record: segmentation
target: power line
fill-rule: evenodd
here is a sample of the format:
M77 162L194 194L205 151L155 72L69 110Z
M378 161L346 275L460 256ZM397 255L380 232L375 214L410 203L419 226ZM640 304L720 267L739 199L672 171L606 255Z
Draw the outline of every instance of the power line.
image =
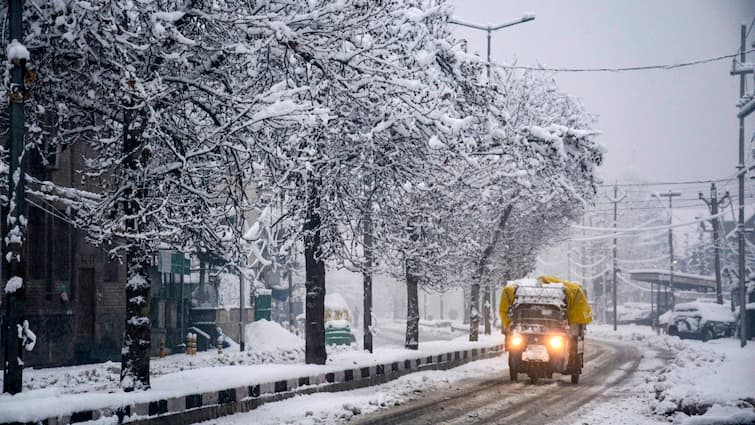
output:
M737 53L702 59L685 62L671 64L651 65L641 66L619 67L580 68L543 67L495 64L499 68L511 69L535 71L558 72L624 72L654 70L669 70L693 66L703 64L715 62L736 57L741 53ZM744 52L749 53L755 51L755 48Z
M678 185L701 184L709 184L715 182L721 182L730 181L735 178L736 174L728 177L715 179L701 180L675 181L646 182L642 183L629 183L617 184L617 186L622 187L654 186ZM601 184L597 187L613 187L613 184Z

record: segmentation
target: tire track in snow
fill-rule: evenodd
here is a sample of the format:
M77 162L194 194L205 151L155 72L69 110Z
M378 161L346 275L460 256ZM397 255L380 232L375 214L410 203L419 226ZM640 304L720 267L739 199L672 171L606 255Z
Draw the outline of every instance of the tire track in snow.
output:
M560 379L544 380L538 385L510 382L506 372L472 384L463 384L447 390L438 391L399 407L368 415L352 422L358 424L399 424L403 423L422 424L454 423L473 424L547 424L587 403L611 387L628 378L637 368L641 359L639 351L633 348L603 341L591 341L586 352L585 368L581 384L573 385Z

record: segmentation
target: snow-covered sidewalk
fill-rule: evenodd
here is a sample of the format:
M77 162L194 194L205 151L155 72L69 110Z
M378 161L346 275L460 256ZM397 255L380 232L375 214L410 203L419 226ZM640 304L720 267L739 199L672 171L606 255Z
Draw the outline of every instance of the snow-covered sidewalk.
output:
M503 342L500 335L483 337L476 343L470 343L463 337L453 341L431 341L422 343L419 351L394 348L377 349L372 353L350 349L340 349L330 352L327 365L305 365L295 352L279 363L247 364L262 354L256 352L238 353L227 353L221 356L210 353L194 356L179 355L155 361L153 370L161 371L151 379L151 390L134 393L124 393L117 388L117 367L111 363L99 365L36 371L27 375L27 380L41 384L25 384L29 390L13 396L0 394L0 422L28 422L54 417L65 417L77 412L112 410L162 400L168 400L233 389L264 386L262 392L273 384L284 381L299 382L288 386L288 391L294 386L320 385L324 383L324 376L368 368L381 367L402 361L402 370L409 370L404 364L407 359L417 359L416 366L432 357L434 362L438 362L440 354L456 353L458 357L445 356L443 361L466 360L467 352L461 360L457 353L497 346ZM281 350L274 350L266 358L271 358ZM77 388L76 382L82 383L84 388ZM307 383L301 384L303 377ZM103 374L108 377L100 380Z

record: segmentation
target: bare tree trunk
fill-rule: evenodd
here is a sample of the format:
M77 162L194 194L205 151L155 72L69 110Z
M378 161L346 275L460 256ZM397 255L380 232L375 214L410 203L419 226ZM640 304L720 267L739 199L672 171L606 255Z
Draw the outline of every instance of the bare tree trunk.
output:
M319 214L320 194L317 180L310 181L309 200L306 219L304 226L305 234L305 247L304 251L305 261L306 315L305 338L305 364L325 364L327 357L325 346L324 309L325 287L325 269L324 262L321 256L321 238L320 234L321 218Z
M462 288L463 296L463 324L470 324L470 314L471 302L470 304L471 291L469 287L465 286Z
M419 334L419 312L418 281L419 279L414 270L413 260L409 259L406 262L407 297L407 306L406 335L405 348L414 350L418 350Z
M484 332L487 336L491 334L491 318L490 291L490 287L489 283L485 285L483 291L483 299L482 306L483 310L484 328Z
M477 341L479 332L479 299L480 287L479 283L473 283L471 287L470 296L470 309L469 313L470 317L470 326L469 341Z
M22 283L12 290L13 285L5 284L6 310L0 338L3 344L3 391L12 394L21 393L23 386L23 343L17 330L24 325L26 290L26 255L24 241L27 235L26 222L22 217L27 215L25 197L25 181L24 128L24 71L27 62L22 59L10 61L10 90L7 97L9 101L8 113L9 119L8 139L5 144L9 150L8 192L9 208L7 219L8 233L3 237L6 247L2 261L7 261L9 270L7 278ZM8 22L10 39L23 40L23 27L22 22L23 2L18 0L6 2L8 9Z
M472 288L470 312L470 332L469 341L478 341L479 325L479 294L480 284L487 272L487 264L491 255L496 247L505 228L508 219L513 208L513 204L508 204L499 220L492 239L485 249L478 263L477 268L472 278L473 281ZM488 334L490 333L489 322L489 315L486 319L485 329ZM485 296L486 300L490 297ZM486 312L486 317L489 313L490 312ZM488 304L487 301L483 304Z
M150 292L151 284L149 256L140 251L128 253L127 262L126 307L126 322L122 356L121 375L121 386L125 392L136 390L145 390L150 388L150 356L151 336L150 309Z
M151 255L136 243L128 247L126 257L127 271L125 328L121 363L121 387L125 392L150 389L150 362L151 328L150 315ZM146 195L146 188L139 184L142 166L147 162L149 153L142 150L142 141L139 129L134 120L135 112L128 109L134 103L127 98L125 108L123 152L125 156L129 181L132 185L124 191L124 212L127 217L140 217L138 199ZM126 221L128 231L136 235L139 231L139 220L131 218Z
M372 278L373 256L372 246L373 244L372 223L371 210L371 203L367 202L365 209L364 220L364 232L363 236L364 246L364 261L363 284L363 349L373 353L372 317Z

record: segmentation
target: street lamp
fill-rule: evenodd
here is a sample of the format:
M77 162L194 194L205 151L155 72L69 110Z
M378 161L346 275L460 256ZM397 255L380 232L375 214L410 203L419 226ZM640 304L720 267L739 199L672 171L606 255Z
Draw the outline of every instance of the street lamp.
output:
M523 14L520 18L504 23L497 25L489 25L483 26L470 23L459 20L453 18L449 19L450 23L475 29L479 30L486 31L487 35L487 76L490 77L490 66L491 62L490 58L491 50L491 38L492 32L519 24L534 20L536 14L528 12Z
M448 22L454 24L487 32L487 77L490 81L490 68L491 62L490 58L491 50L491 38L492 32L505 28L526 22L531 21L535 19L535 13L524 13L520 18L504 23L497 25L489 25L483 26L451 18ZM485 333L490 335L490 310L489 306L485 306ZM494 301L495 297L494 293L488 289L488 294L485 296L486 300L483 305L488 303L490 297ZM476 341L476 329L470 333L470 341ZM478 305L473 307L477 309ZM490 303L493 305L496 303ZM478 321L479 319L474 319Z

